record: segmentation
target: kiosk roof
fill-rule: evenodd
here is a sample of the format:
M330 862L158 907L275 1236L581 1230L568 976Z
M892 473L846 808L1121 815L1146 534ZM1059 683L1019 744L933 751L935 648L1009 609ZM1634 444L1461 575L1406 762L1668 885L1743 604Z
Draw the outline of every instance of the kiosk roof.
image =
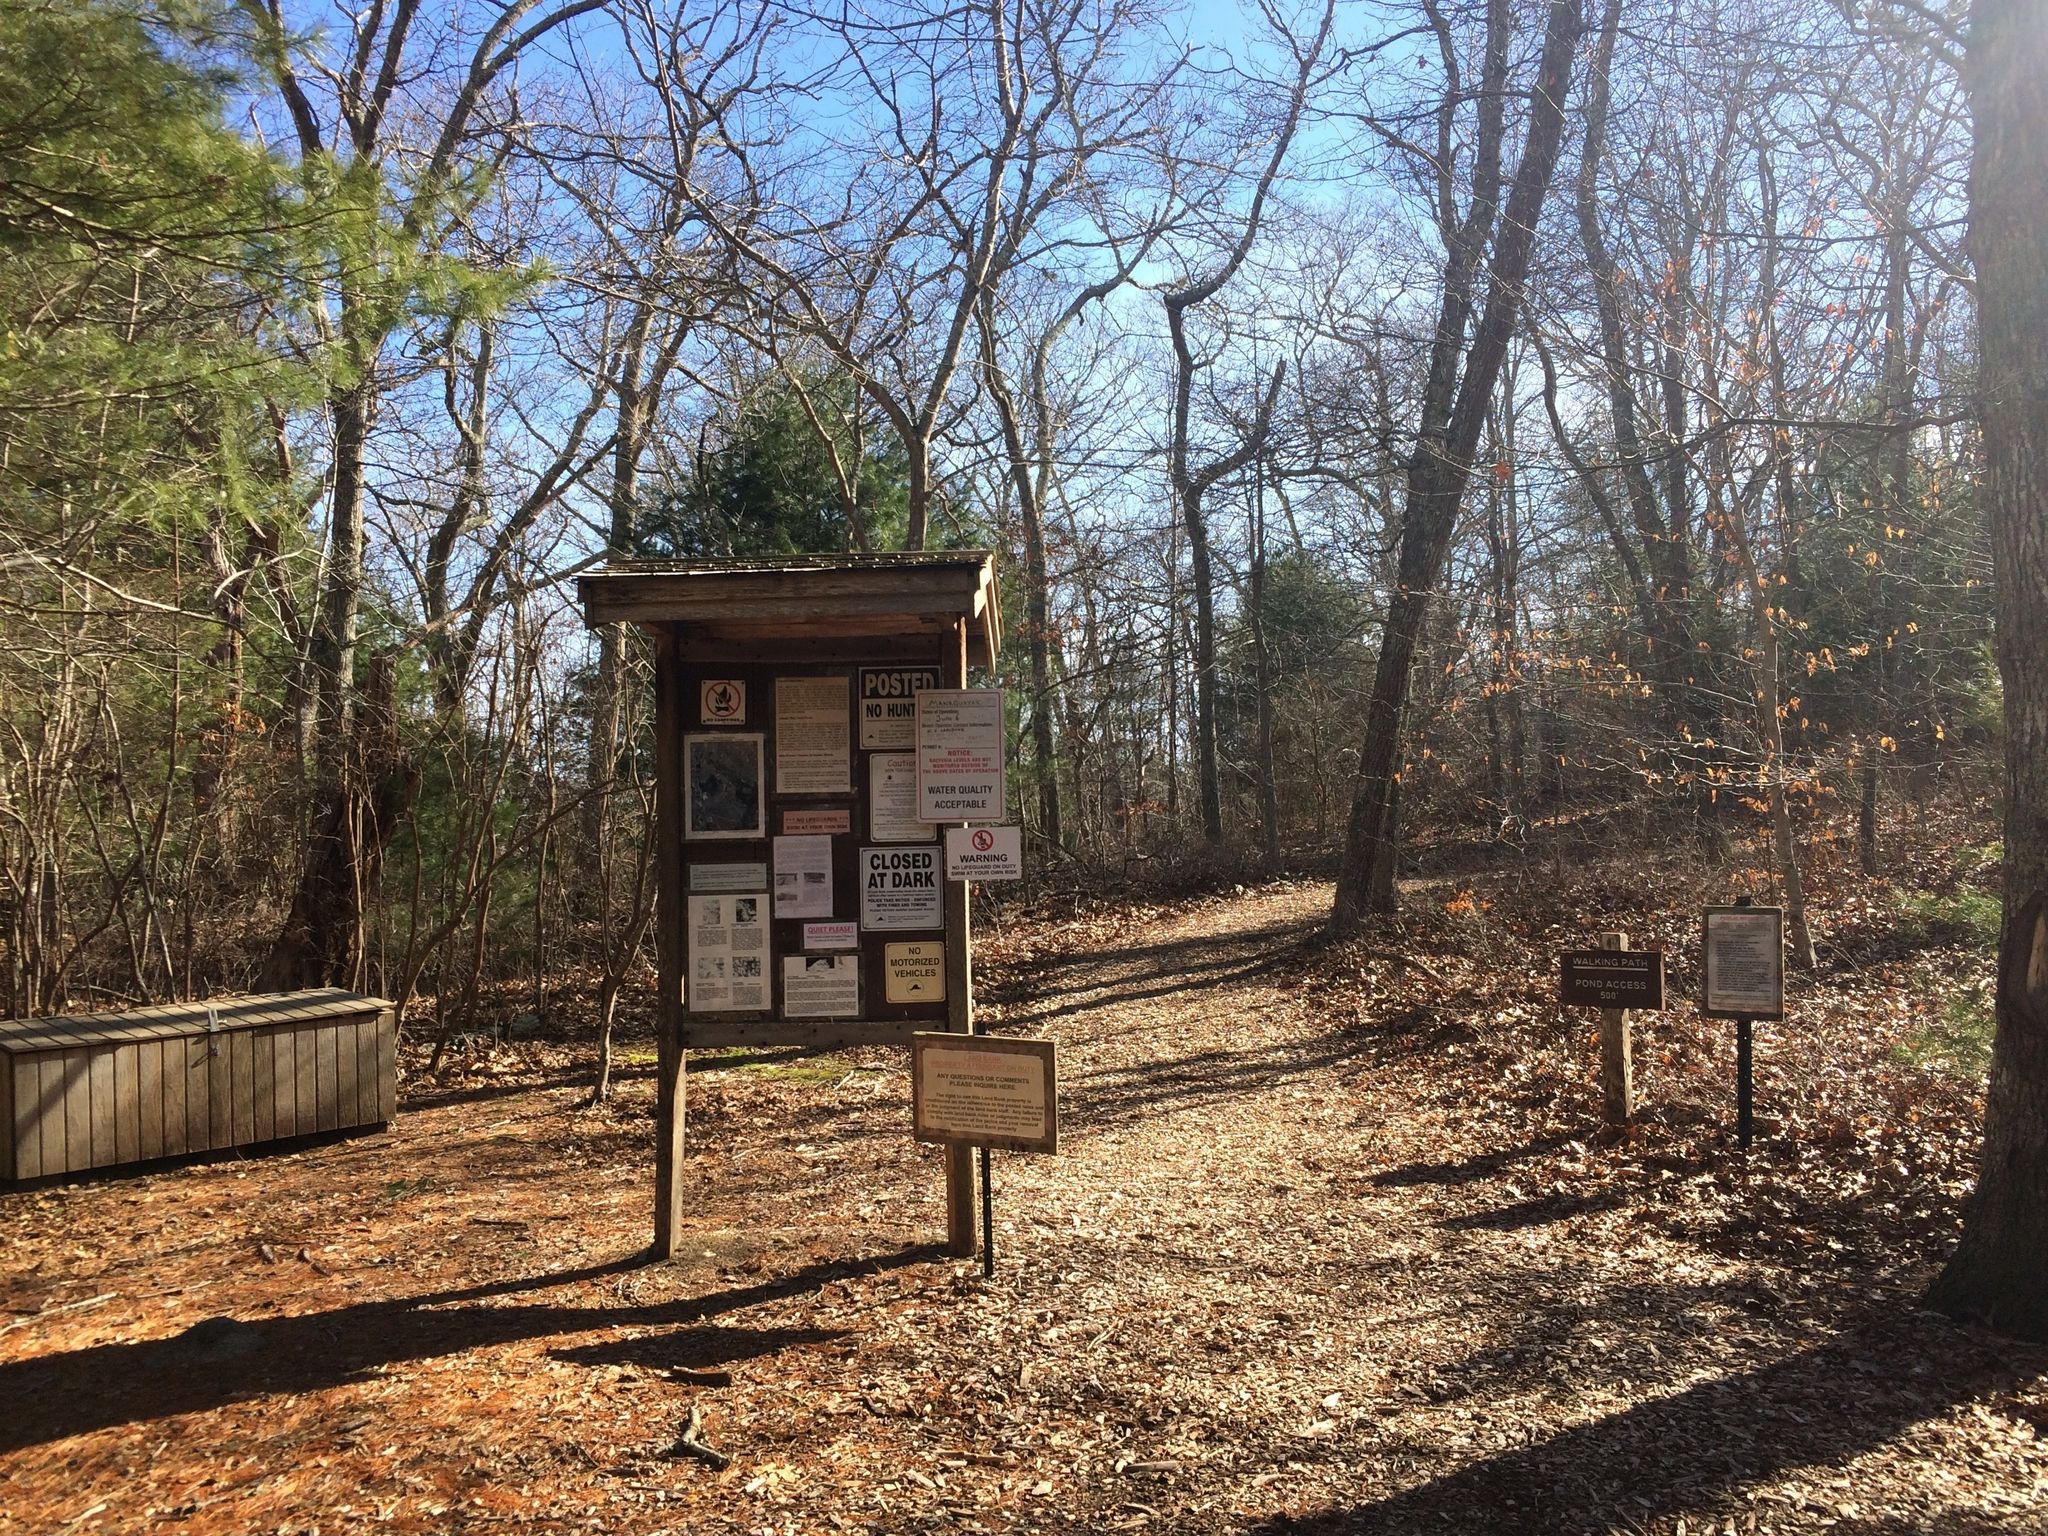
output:
M937 637L965 619L973 662L992 669L1001 649L1001 619L993 553L981 550L738 559L617 562L577 579L586 624L634 623L653 628L684 626L692 639L715 645L758 647L792 641Z

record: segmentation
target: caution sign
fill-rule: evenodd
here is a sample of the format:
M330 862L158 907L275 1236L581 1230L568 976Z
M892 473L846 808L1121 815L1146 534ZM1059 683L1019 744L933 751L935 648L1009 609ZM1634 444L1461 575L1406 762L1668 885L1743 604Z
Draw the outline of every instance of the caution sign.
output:
M945 945L939 941L892 942L884 946L885 999L890 1004L939 1003L945 999Z
M859 725L859 745L862 750L909 750L915 743L915 694L939 686L939 673L936 667L869 667L860 669Z
M919 847L865 847L861 849L861 926L868 931L941 928L943 924L938 846Z

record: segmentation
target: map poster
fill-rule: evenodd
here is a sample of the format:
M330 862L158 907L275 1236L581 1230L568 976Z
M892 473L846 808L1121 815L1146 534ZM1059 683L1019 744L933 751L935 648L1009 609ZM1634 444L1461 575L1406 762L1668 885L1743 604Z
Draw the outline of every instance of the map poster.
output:
M916 760L918 779L918 819L929 822L1001 821L1005 813L1005 740L1004 695L999 689L926 690L916 695Z
M868 759L869 781L869 808L868 837L877 842L911 842L930 841L936 836L935 827L917 818L917 779L915 754L907 752L899 754L876 754Z
M862 750L911 750L915 741L915 694L940 686L939 669L927 666L873 667L860 669L860 715L859 744Z
M785 956L783 962L783 1017L788 1018L858 1018L861 1012L860 969L858 954L837 953Z
M850 752L849 683L844 676L777 678L775 685L775 787L778 794L840 794L850 791Z
M686 1007L693 1013L729 1011L765 1011L771 1007L768 968L768 900L766 892L733 895L690 895L687 904L689 969L686 980Z
M861 926L867 931L939 929L943 924L938 846L869 848L861 849Z
M758 839L767 835L763 807L763 736L755 734L688 735L684 739L685 840Z
M828 918L833 916L832 883L832 843L829 835L801 835L775 837L773 846L774 882L774 916L779 919L802 918Z

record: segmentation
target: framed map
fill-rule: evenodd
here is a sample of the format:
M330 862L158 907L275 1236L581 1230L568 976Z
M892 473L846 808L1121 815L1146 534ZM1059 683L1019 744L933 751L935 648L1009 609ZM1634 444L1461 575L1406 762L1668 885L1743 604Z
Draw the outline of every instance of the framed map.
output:
M763 804L764 736L759 733L743 734L689 735L684 738L684 837L688 840L725 839L760 839L767 836Z

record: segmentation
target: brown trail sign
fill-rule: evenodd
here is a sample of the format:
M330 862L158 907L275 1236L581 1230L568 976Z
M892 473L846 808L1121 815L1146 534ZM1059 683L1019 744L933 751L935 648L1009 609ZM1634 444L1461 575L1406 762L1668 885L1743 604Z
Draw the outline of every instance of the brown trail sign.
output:
M1664 958L1661 950L1630 951L1625 933L1612 931L1599 935L1600 948L1564 951L1561 955L1560 1000L1566 1005L1600 1008L1601 1072L1604 1123L1610 1127L1626 1126L1634 1114L1631 1042L1628 1009L1661 1009L1664 1005Z

